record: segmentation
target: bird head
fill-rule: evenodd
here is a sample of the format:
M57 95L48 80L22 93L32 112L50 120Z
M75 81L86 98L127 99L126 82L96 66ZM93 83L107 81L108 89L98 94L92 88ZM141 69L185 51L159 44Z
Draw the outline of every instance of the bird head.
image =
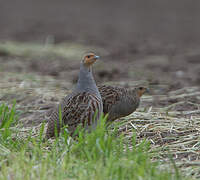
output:
M149 92L148 88L141 86L140 86L136 88L137 93L140 98L144 93L145 93Z
M99 56L98 56L93 53L89 53L85 55L83 60L83 64L87 67L90 67L98 58L99 60Z

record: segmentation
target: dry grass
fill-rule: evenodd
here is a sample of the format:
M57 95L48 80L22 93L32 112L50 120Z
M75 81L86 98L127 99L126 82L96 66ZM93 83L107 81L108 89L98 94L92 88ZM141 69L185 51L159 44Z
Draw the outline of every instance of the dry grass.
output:
M64 43L56 45L54 43L51 39L51 37L49 37L44 44L34 43L29 43L15 42L11 41L0 42L0 54L5 55L3 56L9 55L25 57L34 57L38 56L43 57L58 56L71 59L79 59L86 52L94 50L97 50L104 54L106 53L105 50L104 50L100 48L83 45L75 43Z
M200 95L200 87L187 87L173 91L168 90L163 92L161 89L170 89L166 83L152 87L152 95L143 96L140 108L135 112L129 116L121 119L116 122L120 132L125 134L128 141L133 135L133 130L136 132L137 140L141 141L145 138L151 142L151 152L153 160L159 160L163 164L162 168L168 167L170 163L169 155L172 155L173 159L177 165L185 175L195 178L200 178ZM42 123L45 118L45 113L53 106L58 103L60 99L70 92L72 84L63 80L55 79L50 76L43 76L32 73L27 74L19 73L0 72L0 102L6 102L11 105L13 98L17 101L16 107L19 117L19 124L16 130L19 130L22 138L26 137L31 129L33 136L38 136ZM70 57L69 52L66 52L66 56L61 53L64 51L59 51L60 47L45 46L40 50L37 45L35 49L32 45L25 48L23 44L15 44L12 48L10 43L4 45L0 44L0 50L2 48L12 55L29 56L36 51L46 56L51 52L52 48L58 48L55 50L61 54L55 54L66 57ZM133 86L137 84L146 84L147 82L128 82L129 86ZM120 85L125 85L128 83L123 81L116 84ZM112 82L107 82L110 84L115 84Z
M153 160L158 160L163 163L163 168L169 167L170 161L170 155L172 155L173 159L177 165L185 175L194 177L195 178L200 178L200 135L200 104L196 102L200 99L199 87L192 87L188 88L185 88L169 92L168 95L161 95L151 96L153 95L144 96L142 99L141 107L135 112L129 116L121 119L116 123L119 128L119 132L124 133L127 139L131 139L133 135L133 130L136 132L138 141L145 139L149 140L151 143L151 152ZM31 96L38 97L44 102L43 107L47 106L47 108L41 108L41 105L36 102L31 106L29 104L21 106L20 103L23 103L23 100L17 105L22 109L30 114L25 116L19 121L29 125L29 127L24 127L20 129L22 136L26 136L26 132L30 132L32 129L33 136L37 136L41 127L41 123L44 117L44 113L49 109L47 104L52 104L51 99L57 91L57 96L63 97L62 93L66 95L66 91L60 90L59 92L54 89L49 89L48 98L45 94L45 87L41 88L33 88L32 91ZM163 107L159 107L159 104L163 102L175 102ZM34 119L38 121L33 126L26 122L28 121L34 121ZM157 105L152 107L152 105L155 100ZM22 95L27 89L23 87ZM60 99L56 99L54 103L55 105ZM35 101L35 97L33 99L29 101Z
M194 103L184 98L188 97L198 99L200 98L200 93L198 87L191 87L189 88L184 88L177 91L170 92L168 97L163 95L155 97L147 96L143 98L143 104L149 102L153 102L153 100L158 98L160 101L164 101L180 99L177 103L173 103L166 107L155 108L152 106L144 111L140 110L125 118L123 122L119 127L119 131L125 133L127 138L131 138L133 129L137 132L137 136L139 141L145 138L149 140L151 143L152 158L155 160L159 160L163 162L164 167L168 166L170 160L169 155L171 154L178 167L179 167L184 174L192 176L196 178L200 178L200 103ZM191 104L191 106L196 107L191 110L187 110L187 106L183 111L176 110L177 106L184 105L187 104Z

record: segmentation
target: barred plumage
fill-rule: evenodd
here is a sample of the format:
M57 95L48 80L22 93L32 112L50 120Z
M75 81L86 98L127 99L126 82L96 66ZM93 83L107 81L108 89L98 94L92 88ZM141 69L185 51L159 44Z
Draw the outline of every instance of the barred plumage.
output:
M100 94L101 94L103 105L103 110L104 114L108 114L108 118L107 121L113 121L119 118L124 117L130 114L135 111L138 107L140 103L140 97L145 93L147 89L144 87L139 87L132 89L128 89L120 87L116 87L104 85L100 85L102 86L98 86Z
M87 129L88 129L91 125L94 129L100 116L102 111L102 105L101 98L97 97L93 94L86 92L82 92L84 93L79 93L75 95L71 95L64 98L62 103L59 106L51 115L49 122L48 128L47 130L48 138L54 136L55 130L56 127L57 127L58 134L60 132L60 128L64 125L67 125L68 127L69 132L72 133L74 132L78 125L81 125ZM59 116L59 107L62 116L62 120L60 123ZM55 123L56 121L56 126L55 128Z
M78 125L80 125L86 129L90 130L95 128L98 120L103 110L102 100L99 92L95 82L93 78L90 66L95 62L94 59L98 57L96 56L93 53L86 56L81 64L78 83L74 91L69 95L64 98L57 109L52 112L49 120L46 134L46 138L49 138L55 136L55 128L59 134L61 128L66 124L71 135L75 131ZM61 113L61 123L59 116L59 110Z

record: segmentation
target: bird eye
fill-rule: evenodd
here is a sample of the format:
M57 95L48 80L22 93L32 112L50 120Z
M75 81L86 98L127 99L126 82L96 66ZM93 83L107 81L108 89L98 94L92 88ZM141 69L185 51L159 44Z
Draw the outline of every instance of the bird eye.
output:
M88 55L87 58L90 58L90 55Z
M143 87L139 87L139 90L143 90Z

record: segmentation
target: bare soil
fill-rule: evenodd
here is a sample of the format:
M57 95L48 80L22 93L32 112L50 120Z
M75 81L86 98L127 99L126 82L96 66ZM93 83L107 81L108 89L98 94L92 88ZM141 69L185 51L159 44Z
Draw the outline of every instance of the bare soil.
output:
M54 1L34 1L22 0L21 3L13 1L0 2L0 37L1 43L8 41L15 41L23 43L36 43L44 45L48 44L54 47L63 43L74 43L78 45L87 46L101 56L101 60L94 65L94 76L98 84L110 84L119 86L130 87L140 84L150 86L150 93L143 97L140 108L128 118L118 120L125 122L118 131L126 133L128 139L132 134L132 128L136 131L139 140L145 138L149 139L152 143L152 149L161 148L160 152L154 156L155 159L160 158L166 162L168 158L169 149L177 163L187 175L191 175L196 178L200 177L199 167L200 163L200 147L199 143L200 125L200 38L199 34L200 28L199 19L200 13L199 9L200 5L199 1L176 0L172 2L156 1L149 2L145 1L106 1L76 1L72 2L64 1L60 2ZM11 50L0 49L0 103L5 102L11 105L15 98L17 102L17 112L19 116L19 121L25 127L34 127L45 121L48 114L51 110L64 96L70 92L77 80L79 69L79 61L82 56L78 54L79 48L75 48L74 54L78 53L76 57L65 57L51 54L47 55L22 54L18 55Z

